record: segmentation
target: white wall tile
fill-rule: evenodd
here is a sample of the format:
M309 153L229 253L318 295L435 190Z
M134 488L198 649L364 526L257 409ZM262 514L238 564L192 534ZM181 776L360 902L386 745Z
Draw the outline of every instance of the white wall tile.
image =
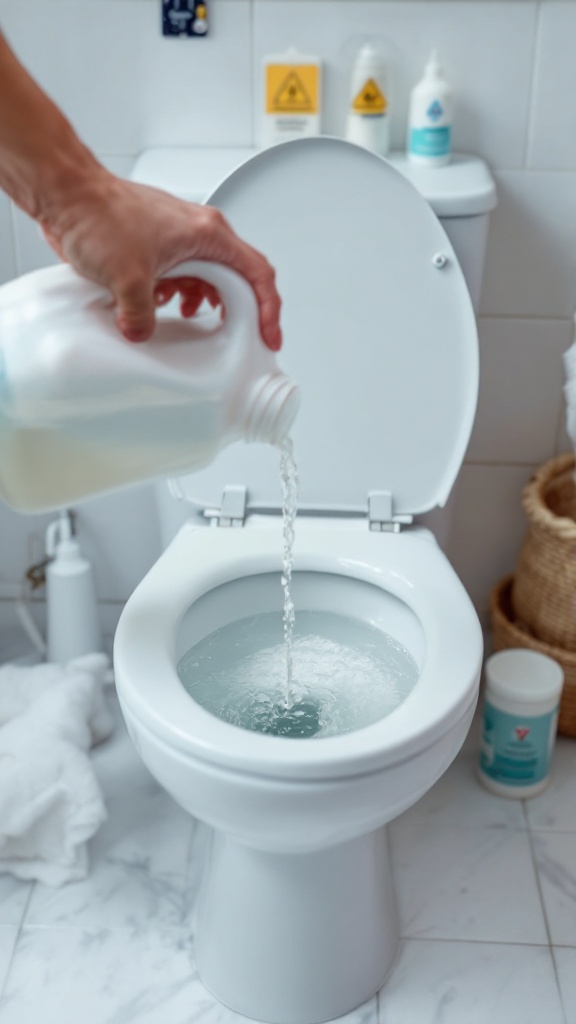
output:
M83 552L93 563L98 600L103 601L125 601L158 558L162 549L153 487L148 484L113 494L91 499L79 505L77 509L77 529Z
M446 73L454 88L456 100L454 148L479 154L496 167L521 167L524 157L529 105L529 91L537 5L529 2L460 3L440 2L374 2L358 0L353 4L323 2L319 0L279 0L273 3L254 0L255 94L260 96L262 81L260 62L265 55L281 53L291 46L320 56L325 63L325 111L323 131L330 134L343 134L349 92L349 65L358 43L367 35L379 38L389 54L392 140L393 148L404 149L409 91L421 75L431 47L437 47Z
M449 542L446 547L447 553L475 605L483 623L488 624L489 592L500 578L514 570L520 546L526 530L526 522L521 504L521 494L535 467L464 465L457 483L453 527Z
M563 392L563 370L562 355L571 342L572 321L499 318L481 318L479 326L480 348L480 379L479 400L475 426L467 454L467 461L476 462L535 464L555 455L559 419Z
M576 307L576 173L512 172L496 173L498 207L491 216L484 282L480 310L485 316L498 316L571 318Z
M213 6L211 32L208 38L184 40L163 38L160 30L160 4L155 0L120 0L104 3L91 0L78 4L56 0L52 3L31 0L23 4L12 0L0 0L0 23L22 61L72 121L79 134L91 148L107 153L130 154L152 145L246 145L251 143L250 6L248 0L221 0Z
M571 47L566 45L566 41L576 37L576 4L563 2L548 2L541 5L538 26L534 85L528 156L528 166L535 169L576 170L576 134L574 130L574 97L576 93L576 68Z

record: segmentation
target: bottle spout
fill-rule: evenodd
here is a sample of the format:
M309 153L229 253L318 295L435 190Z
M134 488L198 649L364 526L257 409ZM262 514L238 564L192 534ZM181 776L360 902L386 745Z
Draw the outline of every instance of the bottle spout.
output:
M269 375L259 382L251 396L250 413L246 422L244 434L246 440L250 442L265 442L276 445L283 441L288 435L296 418L300 405L300 388L283 373Z

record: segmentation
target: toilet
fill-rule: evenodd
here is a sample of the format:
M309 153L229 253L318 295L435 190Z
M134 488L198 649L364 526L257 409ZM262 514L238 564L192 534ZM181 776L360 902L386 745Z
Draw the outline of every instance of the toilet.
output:
M312 1024L342 1016L372 997L385 982L398 952L399 928L385 826L424 795L448 767L466 738L477 702L483 633L468 595L422 517L447 500L462 462L474 419L478 384L478 352L474 305L455 250L430 203L394 164L343 140L321 137L280 144L236 165L209 196L241 236L270 257L283 299L284 344L279 363L301 385L302 405L293 434L301 481L292 590L296 610L346 614L387 634L410 653L418 666L417 684L394 711L370 724L336 736L302 739L261 734L227 723L198 704L183 687L176 667L185 654L209 634L239 620L282 607L282 530L278 451L269 446L234 444L205 470L161 488L183 523L125 606L115 638L114 659L117 690L130 737L149 771L180 805L206 826L205 865L194 916L195 962L204 984L221 1002L247 1017L277 1024ZM142 172L141 180L167 188L174 173L174 154L152 174ZM494 197L486 200L468 219L486 218ZM483 243L475 254L482 267Z

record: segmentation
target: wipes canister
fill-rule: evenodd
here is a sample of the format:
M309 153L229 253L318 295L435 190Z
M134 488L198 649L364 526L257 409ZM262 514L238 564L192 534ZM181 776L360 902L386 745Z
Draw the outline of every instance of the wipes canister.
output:
M493 654L487 661L485 667L485 691L480 755L478 773L483 784L497 795L519 798L534 796L543 790L549 780L552 754L556 735L559 705L564 678L561 666L548 656L528 649L509 649Z

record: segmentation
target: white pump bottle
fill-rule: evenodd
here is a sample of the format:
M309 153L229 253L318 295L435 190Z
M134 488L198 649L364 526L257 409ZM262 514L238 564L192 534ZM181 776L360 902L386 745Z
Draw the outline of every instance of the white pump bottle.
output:
M450 162L451 146L451 134L453 115L453 98L452 91L445 78L438 60L437 51L433 50L424 71L424 76L412 90L410 98L407 147L408 157L411 162L430 167L442 166Z
M48 563L46 572L47 614L47 658L48 662L65 663L72 659L103 650L91 562L81 555L79 543L73 537L70 515L67 510L62 510L59 517L48 526L46 534L46 553L52 560Z

